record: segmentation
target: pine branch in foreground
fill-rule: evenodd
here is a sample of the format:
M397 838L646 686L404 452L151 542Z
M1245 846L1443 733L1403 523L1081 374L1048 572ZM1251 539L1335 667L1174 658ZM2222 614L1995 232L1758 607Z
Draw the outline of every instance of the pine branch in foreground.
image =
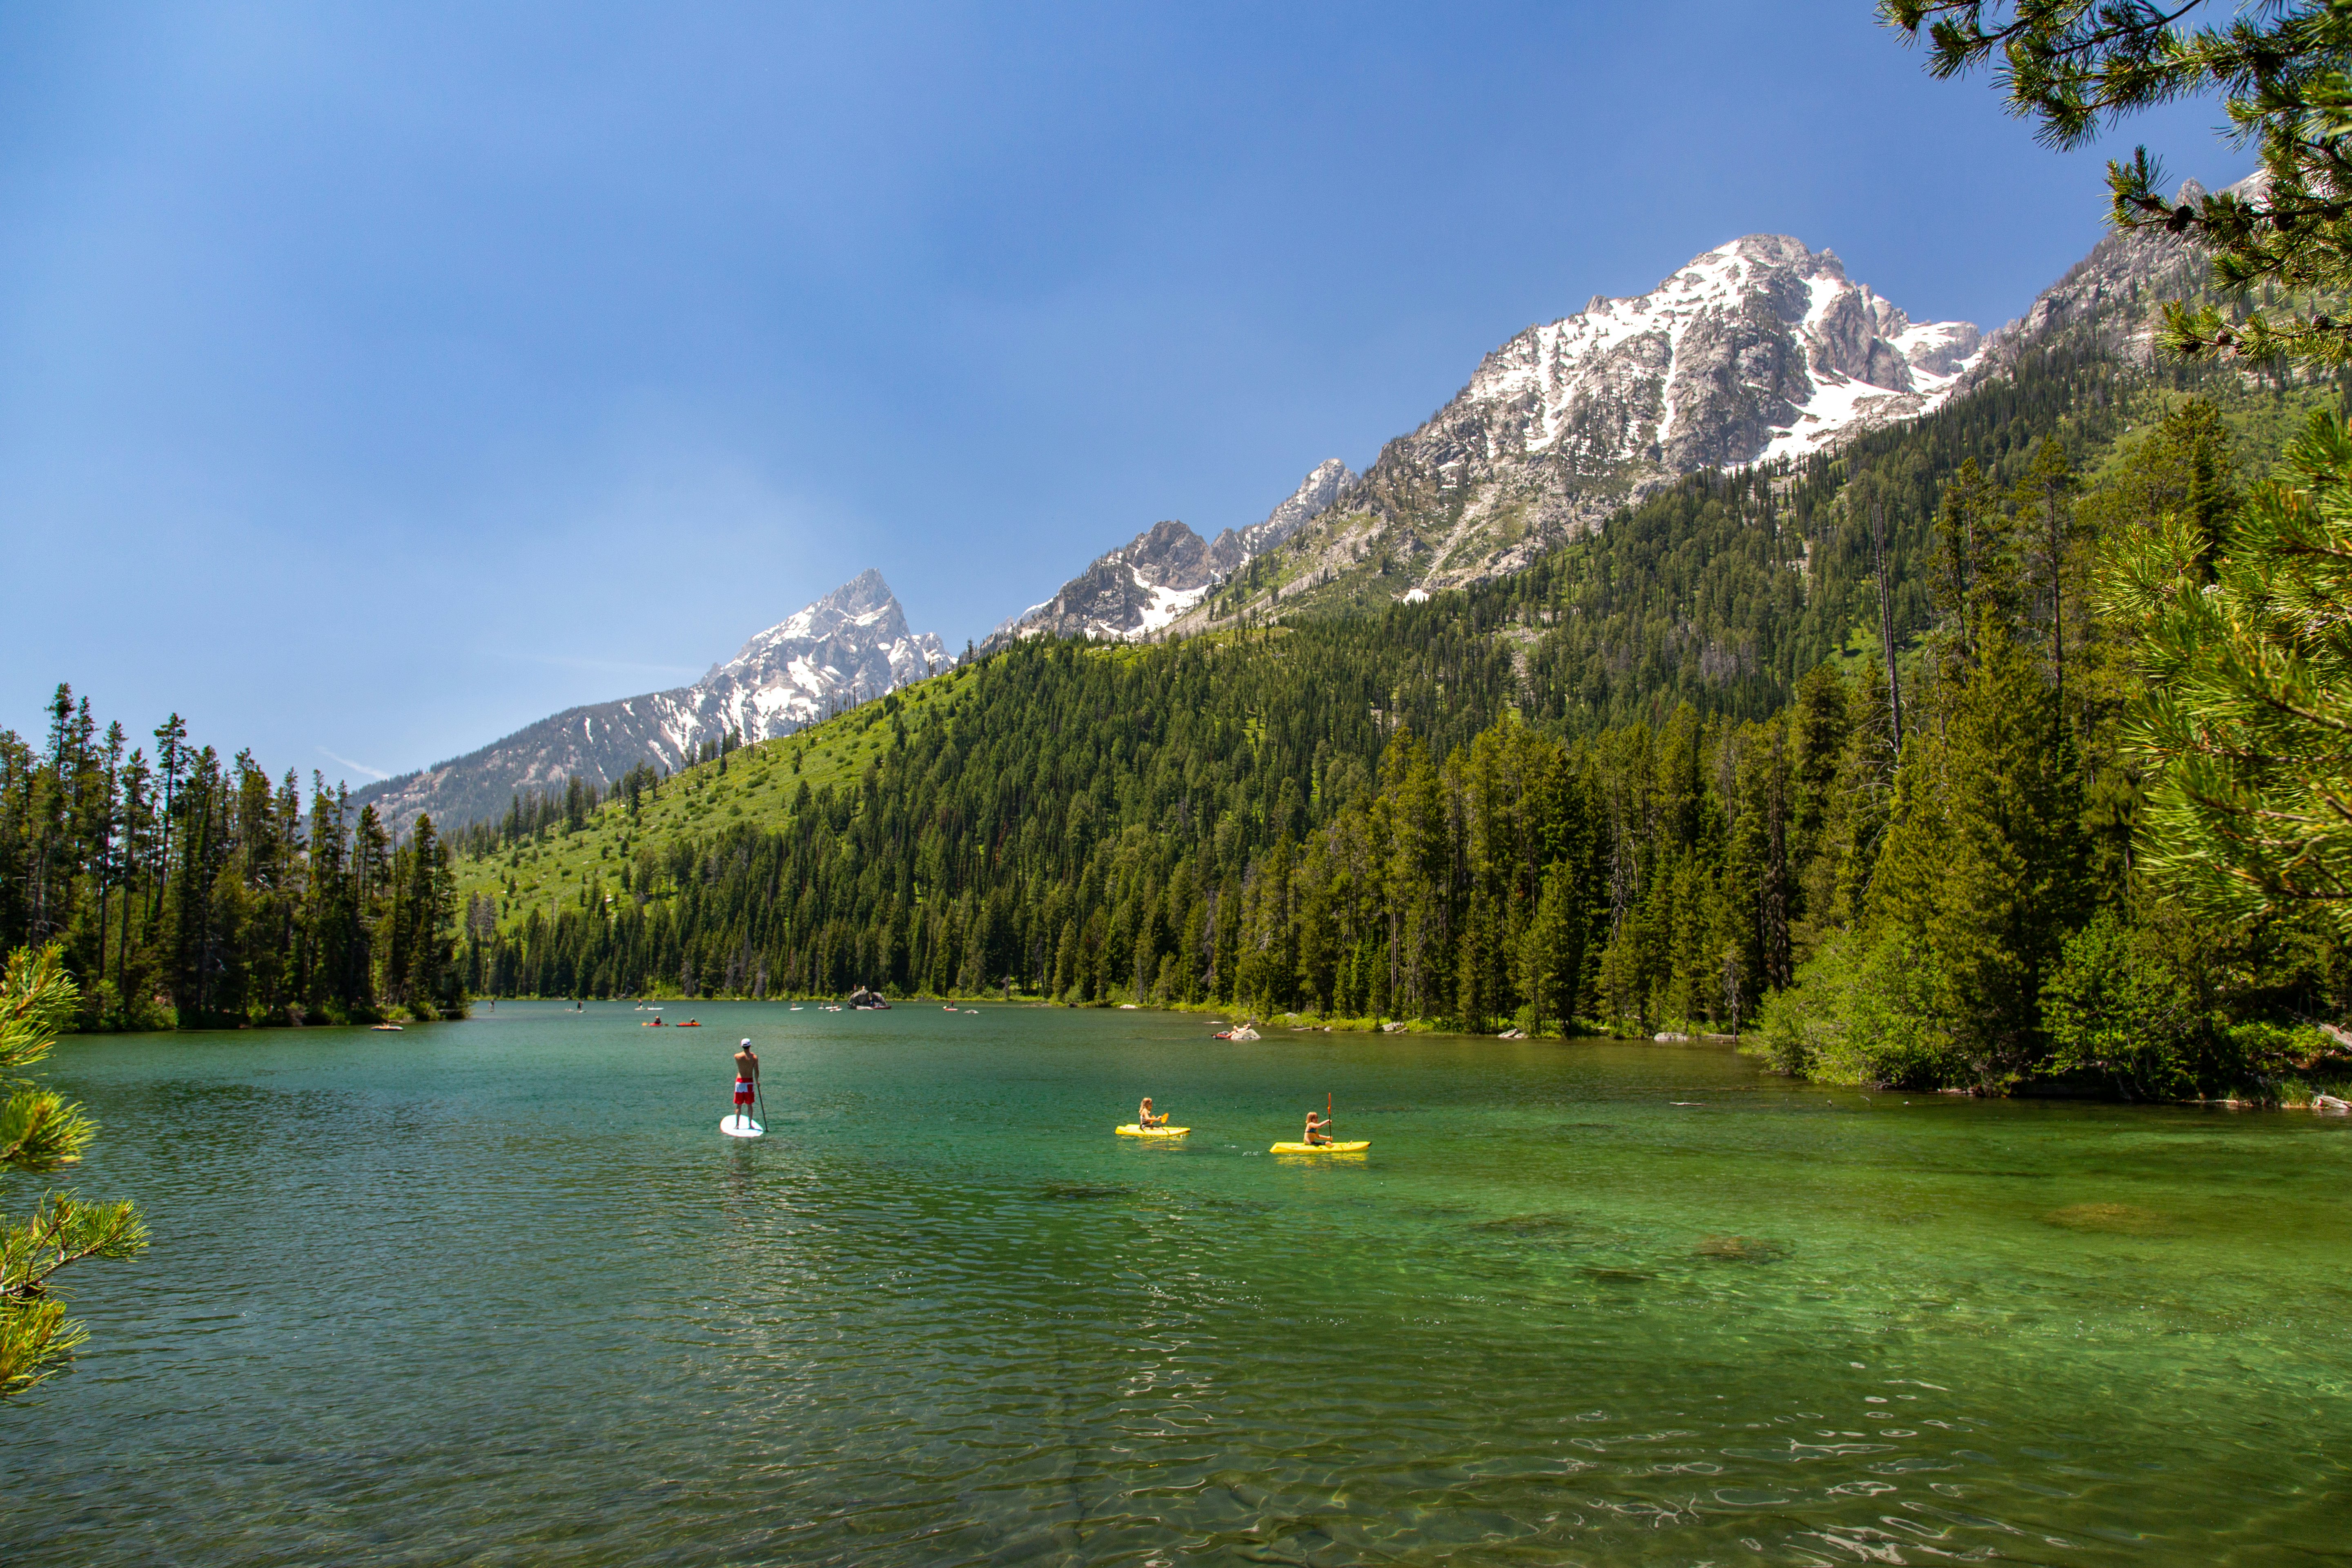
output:
M26 1218L0 1220L0 1397L18 1394L62 1369L64 1361L88 1336L80 1325L68 1320L49 1284L58 1270L90 1258L125 1259L146 1247L147 1231L131 1202L88 1203L68 1194L44 1194ZM45 1173L78 1162L96 1130L78 1105L19 1075L48 1057L60 1026L73 1016L78 989L66 971L59 944L17 950L0 980L0 1083L9 1097L0 1107L0 1170L26 1174Z
M2126 727L2126 742L2152 765L2153 782L2143 827L2147 869L2200 906L2239 920L2315 906L2343 929L2352 931L2352 437L2336 418L2320 414L2287 454L2294 479L2261 486L2216 539L2188 519L2166 518L2147 532L2116 543L2105 586L2110 613L2137 625L2145 688Z

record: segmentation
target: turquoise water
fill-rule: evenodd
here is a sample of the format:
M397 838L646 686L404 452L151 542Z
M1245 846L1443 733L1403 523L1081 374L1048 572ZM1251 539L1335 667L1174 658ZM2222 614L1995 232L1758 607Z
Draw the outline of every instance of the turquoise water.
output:
M1835 1094L1783 1083L1719 1047L1296 1035L1231 1046L1179 1015L905 1006L877 1016L697 1004L702 1031L643 1030L628 1006L508 1005L470 1022L392 1034L320 1031L68 1041L55 1073L105 1124L82 1190L139 1198L157 1239L137 1264L81 1269L74 1301L95 1338L75 1371L0 1412L0 1560L11 1563L2305 1563L2349 1557L2352 1126L2319 1118ZM719 1137L733 1041L748 1032L763 1051L771 1136L746 1143ZM1367 1157L1318 1163L1266 1154L1328 1092ZM1144 1091L1196 1131L1179 1146L1112 1138Z

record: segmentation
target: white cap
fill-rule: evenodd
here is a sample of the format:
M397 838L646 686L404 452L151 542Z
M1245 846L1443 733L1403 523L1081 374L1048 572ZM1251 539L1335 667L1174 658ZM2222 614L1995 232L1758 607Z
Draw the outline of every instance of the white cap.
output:
M749 1047L752 1044L749 1037L745 1037L740 1040L740 1044L743 1047Z

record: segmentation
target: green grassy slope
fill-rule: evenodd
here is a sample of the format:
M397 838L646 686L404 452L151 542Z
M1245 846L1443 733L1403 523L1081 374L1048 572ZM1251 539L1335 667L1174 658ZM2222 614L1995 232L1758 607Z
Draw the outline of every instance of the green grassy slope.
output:
M952 713L969 692L972 670L954 670L791 735L745 747L719 762L704 763L671 776L633 817L617 795L591 814L579 834L549 834L542 843L519 845L488 857L459 859L458 899L497 897L503 922L520 923L535 910L548 916L562 907L584 907L583 893L608 900L619 896L621 871L643 854L664 859L672 849L735 825L776 826L788 819L802 785L814 792L856 783L887 747L898 745Z

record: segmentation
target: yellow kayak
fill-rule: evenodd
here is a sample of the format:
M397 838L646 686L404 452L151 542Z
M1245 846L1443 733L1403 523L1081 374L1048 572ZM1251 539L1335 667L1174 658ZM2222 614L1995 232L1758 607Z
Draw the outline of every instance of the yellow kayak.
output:
M1131 1123L1118 1126L1114 1130L1117 1134L1122 1136L1144 1138L1169 1138L1183 1136L1189 1132L1189 1127L1161 1127L1146 1130L1136 1124Z
M1269 1152L1289 1154L1311 1154L1360 1152L1369 1149L1369 1140L1313 1144L1295 1142L1280 1142L1271 1145Z

